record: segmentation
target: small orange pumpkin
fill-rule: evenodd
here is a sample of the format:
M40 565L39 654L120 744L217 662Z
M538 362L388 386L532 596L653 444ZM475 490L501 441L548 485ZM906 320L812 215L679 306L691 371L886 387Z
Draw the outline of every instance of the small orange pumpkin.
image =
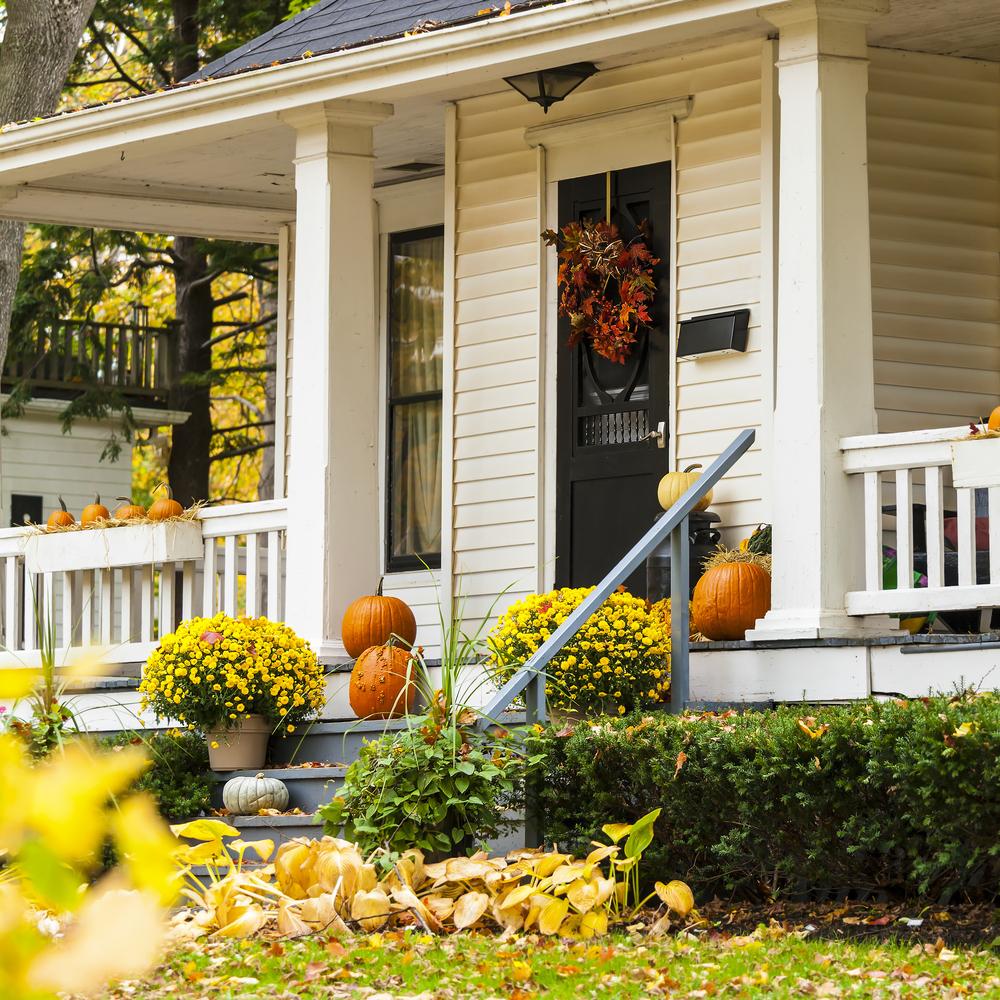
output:
M771 577L765 568L752 562L726 562L708 569L695 586L692 602L692 622L700 633L710 640L742 640L747 630L753 628L757 620L765 616L771 607Z
M387 719L402 716L412 708L416 689L413 681L410 653L404 648L394 645L379 645L365 650L357 659L352 670L349 688L349 699L351 707L359 718Z
M152 521L161 521L180 516L184 513L184 508L179 502L173 499L171 490L169 486L165 486L167 496L156 500L150 507L147 513L148 518Z
M100 495L95 496L95 502L86 506L81 513L81 524L85 525L104 520L110 519L110 512L106 506L101 503Z
M122 502L122 506L118 507L114 514L115 519L124 521L144 518L146 515L146 509L141 505L134 503L131 498L123 497L118 497L117 499Z
M47 524L48 528L64 527L72 525L76 523L73 515L68 512L65 502L60 495L58 499L61 508L52 512L47 519Z
M413 612L400 598L382 595L382 580L375 594L360 597L349 605L342 619L342 640L349 656L358 657L371 647L386 645L394 636L408 647L412 646L416 638L417 628Z
M988 419L988 430L994 432L1000 431L1000 405L999 407L994 408Z

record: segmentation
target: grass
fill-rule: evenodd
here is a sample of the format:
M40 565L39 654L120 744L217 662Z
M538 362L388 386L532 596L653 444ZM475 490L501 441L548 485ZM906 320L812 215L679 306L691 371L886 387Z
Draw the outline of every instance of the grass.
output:
M584 1000L591 997L841 997L1000 998L1000 970L995 953L987 949L953 951L941 945L812 940L761 927L753 936L653 940L617 936L590 943L563 942L532 936L501 942L494 937L463 934L441 939L412 931L384 933L348 940L316 938L295 940L209 941L176 953L144 983L125 984L105 996L117 1000L158 1000L162 998L309 998L370 997L374 1000L416 997L426 1000L463 998L521 1000L544 996L556 1000Z

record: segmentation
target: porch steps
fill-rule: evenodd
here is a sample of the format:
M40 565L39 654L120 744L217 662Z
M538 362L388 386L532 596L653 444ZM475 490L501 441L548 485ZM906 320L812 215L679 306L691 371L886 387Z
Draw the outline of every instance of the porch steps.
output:
M232 778L242 776L252 777L260 773L284 782L289 792L289 809L299 809L308 814L314 813L318 807L330 801L342 785L346 771L346 766L327 766L323 767L301 767L267 768L261 772L252 770L228 772L214 772L216 784L213 794L213 806L222 807L222 789L226 782ZM278 817L251 817L265 819Z

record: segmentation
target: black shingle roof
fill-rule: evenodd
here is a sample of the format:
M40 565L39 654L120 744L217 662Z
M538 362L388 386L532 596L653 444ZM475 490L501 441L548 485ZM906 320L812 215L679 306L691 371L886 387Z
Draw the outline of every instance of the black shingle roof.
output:
M316 54L403 35L424 22L432 22L428 26L438 27L472 18L494 6L496 14L503 5L501 0L444 0L320 0L313 7L206 66L193 79L214 78L297 58L308 52ZM535 6L535 2L514 4L515 8Z

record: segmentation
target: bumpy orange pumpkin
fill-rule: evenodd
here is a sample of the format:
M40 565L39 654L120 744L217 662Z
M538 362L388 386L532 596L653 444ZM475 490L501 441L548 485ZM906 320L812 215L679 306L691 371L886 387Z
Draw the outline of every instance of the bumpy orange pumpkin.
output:
M763 567L749 562L728 562L709 569L696 584L692 604L692 621L698 631L710 640L742 640L749 629L771 609L771 577Z
M146 509L142 505L136 504L129 498L119 496L118 500L122 502L121 506L117 508L114 515L117 520L130 520L144 518L146 515Z
M167 496L154 501L147 513L148 518L153 521L161 521L180 516L184 513L184 508L179 502L173 499L171 490L168 485L166 488Z
M408 677L409 652L401 647L381 645L369 648L358 657L352 671L349 689L350 705L359 718L387 719L401 716L412 707L415 691L411 669Z
M106 520L110 519L110 512L106 506L101 503L100 495L97 495L94 503L86 506L81 513L81 524L85 525L102 520Z
M342 619L342 640L349 656L358 657L371 647L385 645L394 636L407 646L412 646L416 638L417 627L413 612L400 598L383 595L381 580L376 594L360 597L349 605Z
M69 526L75 524L75 518L68 511L65 502L60 495L58 499L60 505L60 509L53 511L49 516L47 520L47 526L50 528Z

